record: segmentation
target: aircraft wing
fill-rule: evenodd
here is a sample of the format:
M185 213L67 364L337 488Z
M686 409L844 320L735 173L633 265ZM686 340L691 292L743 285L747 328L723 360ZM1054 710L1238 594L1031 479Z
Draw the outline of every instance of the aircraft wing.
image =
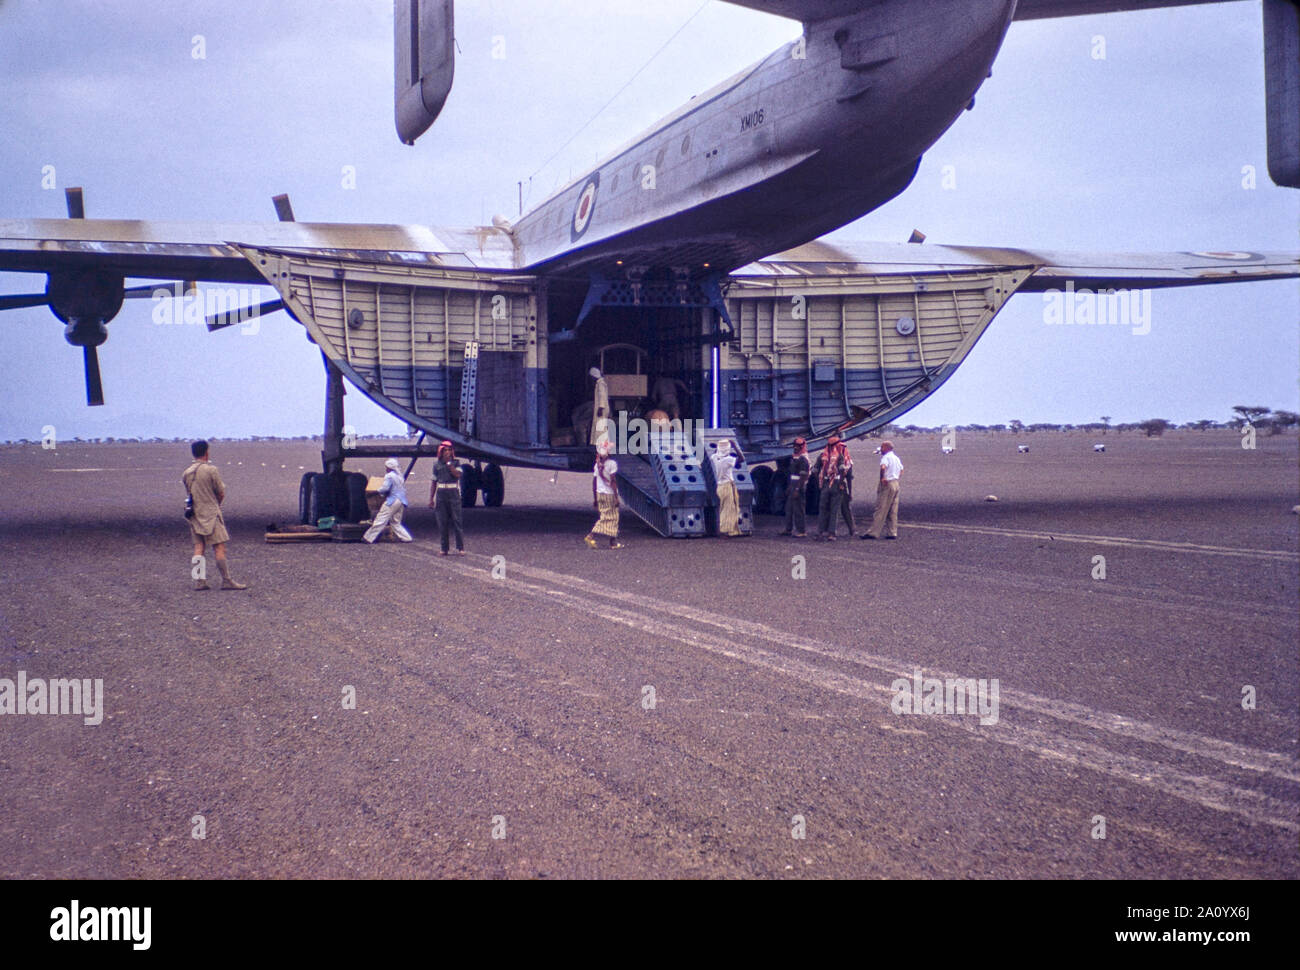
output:
M1019 0L1014 19L1018 21L1058 18L1075 16L1204 4L1209 3L1236 2L1234 0Z
M1230 2L1234 0L1019 0L1015 20L1030 20L1209 3ZM727 0L734 4L804 22L814 22L855 13L869 8L872 4L867 0Z
M207 318L209 329L221 329L282 308L300 314L306 311L289 299L288 267L314 265L332 284L346 265L367 267L372 276L387 277L400 285L414 278L434 278L474 292L497 284L515 268L516 254L511 234L496 228L456 231L414 226L297 223L285 205L285 222L260 224L207 224L85 219L80 191L68 191L69 219L0 220L0 272L46 273L45 286L41 292L0 294L0 311L47 306L66 327L64 339L83 350L88 405L105 403L97 350L107 338L106 324L116 316L127 298L156 298L158 282L126 288L126 279L275 285L282 299L250 307L221 307ZM367 380L353 370L348 376L369 393Z
M1043 292L1072 283L1075 289L1143 289L1300 278L1300 253L1206 252L1179 252L1159 254L1083 254L1006 248L877 243L861 244L817 241L751 264L731 275L748 282L767 280L785 286L802 278L881 276L913 276L968 272L973 269L1031 271L1019 292Z
M364 253L374 261L408 263L496 272L515 269L515 253L510 235L496 228L461 230L436 229L421 226L291 223L212 224L88 219L0 220L0 272L73 272L86 269L132 278L257 283L265 282L240 249L265 249L334 256Z

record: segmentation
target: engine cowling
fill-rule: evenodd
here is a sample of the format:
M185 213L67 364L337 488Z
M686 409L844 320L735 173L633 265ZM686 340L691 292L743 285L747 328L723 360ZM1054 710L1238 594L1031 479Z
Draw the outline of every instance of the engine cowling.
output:
M394 0L395 50L395 117L398 136L404 144L411 145L432 126L446 103L454 80L455 53L453 0Z

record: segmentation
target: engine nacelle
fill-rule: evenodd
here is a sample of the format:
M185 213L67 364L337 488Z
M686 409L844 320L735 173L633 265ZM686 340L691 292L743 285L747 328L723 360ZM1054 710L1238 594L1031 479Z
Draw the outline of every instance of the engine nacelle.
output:
M1265 0L1263 10L1264 15L1269 171L1272 178L1278 185L1300 188L1300 6L1293 0Z
M81 326L83 321L107 322L113 319L122 308L125 295L123 278L117 275L90 270L69 272L50 273L46 293L50 309L61 322ZM80 346L96 346L104 341L91 337L92 331L85 331L86 339L73 340L71 326L67 335L70 342Z
M430 128L441 112L449 95L454 79L455 52L453 0L394 0L395 50L395 116L397 133L404 144L411 145Z

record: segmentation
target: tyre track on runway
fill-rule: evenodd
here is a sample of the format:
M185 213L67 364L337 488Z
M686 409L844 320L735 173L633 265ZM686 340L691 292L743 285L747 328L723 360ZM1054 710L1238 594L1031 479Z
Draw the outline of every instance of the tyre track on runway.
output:
M505 761L505 766L457 755L461 779L474 778L473 796L487 809L494 803L484 795L497 779L514 778L534 761L547 763L549 775L535 791L555 791L567 835L533 828L531 838L541 838L539 853L555 840L578 839L588 852L600 852L599 845L624 845L632 858L581 859L562 849L556 861L581 878L631 872L647 878L667 875L770 879L785 860L769 848L769 842L736 837L736 818L719 817L696 800L672 791L676 775L688 781L702 779L716 791L731 789L762 804L760 792L779 797L782 788L750 765L718 758L718 747L699 751L684 743L699 737L663 737L660 725L637 723L629 737L649 756L630 765L608 758L597 725L627 727L626 712L608 689L588 694L580 729L570 731L510 703L522 684L544 683L547 669L542 656L501 643L481 644L481 628L443 615L438 622L441 641L453 636L472 647L442 643L483 668L475 676L495 675L483 696L446 677L429 659L405 654L375 658L366 643L342 647L362 667L378 666L394 690L419 688L409 708L436 708L440 733L456 733L464 742ZM902 879L908 872L885 855L871 859L875 875ZM646 764L673 766L670 778L645 774ZM405 601L400 593L393 593L386 606L399 611ZM763 815L757 809L745 817L762 832ZM833 864L836 843L827 840L825 863ZM852 803L844 813L850 818L861 807ZM464 829L461 840L475 838L472 830ZM500 753L502 743L509 741L510 754ZM515 826L511 831L521 834L529 829ZM785 830L779 820L771 831Z
M449 614L436 617L434 654L391 651L377 655L370 641L340 642L336 649L366 674L372 690L382 686L392 699L388 706L410 713L417 721L435 725L444 750L433 761L422 747L411 750L403 736L383 735L379 755L400 754L404 765L422 764L414 774L440 796L425 818L414 819L431 833L422 839L431 847L424 864L436 867L435 872L398 870L398 878L457 878L527 874L512 870L525 856L568 878L632 870L644 877L682 874L670 840L702 826L665 800L639 797L636 788L599 775L590 750L576 749L564 735L547 733L527 714L492 701L491 694L532 671L503 669L503 663L526 668L531 658L500 653L500 646L484 643L481 626ZM739 853L700 860L701 872L735 878L757 878L767 871ZM497 844L483 835L482 820L502 811L511 822L512 855L500 856L492 851ZM488 697L466 689L464 683L446 676L442 651L453 651L489 689ZM519 798L521 792L556 806L557 821L551 829L523 821L536 813ZM569 838L577 838L586 851L597 852L601 843L629 845L631 858L589 859L574 855ZM408 604L401 591L390 590L382 597L367 600L373 615L400 611ZM384 801L382 786L409 781L410 775L370 777L376 804ZM637 834L628 842L620 842L625 829ZM609 710L597 708L595 717L609 717ZM546 772L535 774L536 764L545 762ZM514 792L515 800L500 798L502 792Z
M1300 782L1300 762L1284 754L1263 751L1233 742L1160 726L1113 714L1104 714L1086 706L1060 701L1023 691L1001 690L1001 701L1039 714L1075 722L1090 728L1128 736L1135 740L1159 744L1203 757L1218 758L1233 766L1274 774L1282 780ZM875 668L894 677L910 677L916 667L903 661L845 649L795 636L760 623L730 617L720 618L716 614L642 595L609 588L585 579L516 563L511 567L539 579L568 585L645 609L665 610L679 617L732 632L737 631L799 650L812 652L841 662ZM926 675L942 678L957 678L959 674L926 668Z
M975 534L1027 539L1045 539L1063 542L1145 549L1157 551L1238 557L1300 564L1300 551L1245 549L1191 543L1121 537L1097 536L1055 532L1039 532L983 526L913 522L902 523L900 527L933 531L953 531Z
M534 598L749 664L827 690L887 706L895 691L890 685L895 678L911 678L915 665L799 638L762 624L713 614L684 605L604 587L586 579L514 562L507 568L540 583L493 579L489 569L440 559L436 554L401 548L397 553L430 561L449 572L494 585L500 590ZM1105 773L1190 802L1298 833L1297 804L1242 787L1231 780L1183 771L1170 764L1126 754L1059 733L999 720L998 725L978 729L962 721L940 717L938 721L1036 754L1046 759ZM1262 774L1287 783L1300 782L1300 763L1286 755L1098 711L1088 707L1015 690L1001 690L999 703L1043 719L1052 719L1125 741L1164 747L1229 768ZM712 627L841 664L877 669L889 679L867 679L725 636L703 633L698 626ZM952 679L956 674L926 668L926 676ZM663 613L696 625L692 627L654 617Z
M912 570L947 579L959 577L1004 589L1008 587L1036 593L1054 593L1087 597L1105 597L1137 603L1142 606L1201 613L1208 612L1245 621L1258 621L1264 617L1280 619L1294 625L1297 615L1295 609L1260 601L1242 604L1231 598L1203 596L1176 590L1122 586L1112 578L1103 583L1095 581L1075 581L1049 576L1030 578L1022 575L994 571L988 566L969 566L947 560L939 561L919 559L910 555L906 558L890 558L887 563L891 569ZM839 555L818 548L817 558L860 567L877 560Z

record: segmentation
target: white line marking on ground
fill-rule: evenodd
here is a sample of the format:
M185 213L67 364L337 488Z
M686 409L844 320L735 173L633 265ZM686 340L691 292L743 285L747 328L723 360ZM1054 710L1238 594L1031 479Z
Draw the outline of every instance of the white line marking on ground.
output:
M916 523L901 523L901 527L934 531L951 531L1016 538L1053 540L1063 542L1141 548L1156 551L1228 556L1292 562L1300 562L1300 551L1243 549L1192 543L1107 536L1096 536L1055 532L1043 532L950 524Z
M515 578L508 585L492 579L490 570L469 563L445 561L431 552L399 546L396 551L508 592L562 604L577 611L774 672L826 690L888 706L895 692L890 685L895 678L909 678L916 665L802 639L762 624L719 615L677 603L620 591L574 576L516 563L513 567ZM1102 772L1181 799L1298 833L1296 804L1242 788L1230 781L1189 774L1171 765L1123 754L1087 741L1001 720L996 725L978 726L958 717L931 717L929 722L956 728L1037 754L1048 760ZM1300 763L1288 756L1099 711L1080 705L1002 688L999 703L1125 739L1160 745L1231 767L1260 772L1288 782L1300 781ZM876 669L886 677L869 679L828 669L783 653L656 618L663 614L849 664ZM946 679L958 675L923 667L925 675ZM520 575L567 588L556 588L522 581ZM597 601L596 597L627 604L636 611Z

